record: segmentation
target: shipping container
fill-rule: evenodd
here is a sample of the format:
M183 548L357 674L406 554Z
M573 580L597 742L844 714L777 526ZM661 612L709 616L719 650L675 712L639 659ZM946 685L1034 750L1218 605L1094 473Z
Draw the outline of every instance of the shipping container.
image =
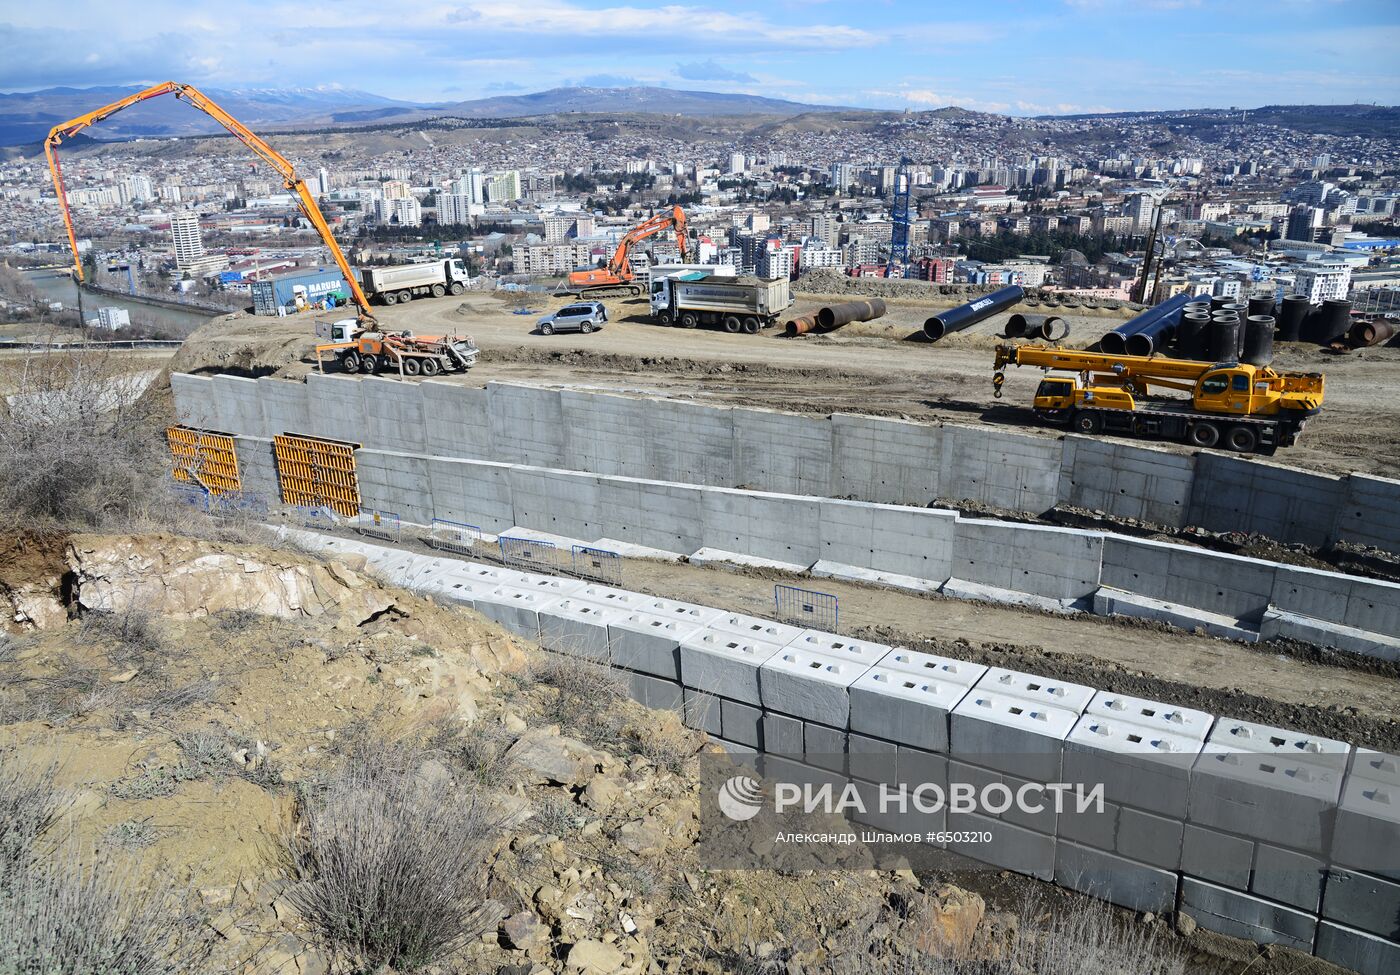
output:
M277 315L342 305L348 300L349 288L338 269L319 268L313 271L301 271L254 281L251 286L255 315Z

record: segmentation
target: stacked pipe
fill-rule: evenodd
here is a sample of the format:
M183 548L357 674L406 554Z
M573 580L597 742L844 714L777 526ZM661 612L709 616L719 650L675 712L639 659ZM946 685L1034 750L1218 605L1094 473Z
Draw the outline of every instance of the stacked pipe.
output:
M1209 339L1212 319L1209 310L1209 302L1188 304L1176 333L1176 351L1183 358L1193 360L1203 360L1208 357Z
M931 341L937 341L949 333L961 331L1018 303L1024 298L1024 290L1019 286L1011 285L926 319L923 326L924 335Z
M1248 299L1248 314L1250 318L1261 316L1275 316L1275 302L1272 295L1256 295Z
M1207 360L1214 362L1236 361L1240 353L1241 333L1241 323L1237 314L1233 312L1220 311L1213 314L1209 339Z
M1283 299L1277 324L1278 333L1277 337L1279 341L1295 342L1300 340L1304 323L1312 307L1309 298L1303 295L1289 295Z
M1103 352L1113 355L1131 354L1148 355L1164 345L1179 322L1183 307L1191 301L1190 296L1179 294L1145 311L1104 335L1100 341L1100 347ZM1137 351L1129 350L1128 339L1143 333L1144 338L1135 345Z
M1011 315L1006 326L1005 335L1009 338L1041 339L1058 342L1067 338L1070 333L1070 326L1065 320L1057 316L1048 315L1015 313Z

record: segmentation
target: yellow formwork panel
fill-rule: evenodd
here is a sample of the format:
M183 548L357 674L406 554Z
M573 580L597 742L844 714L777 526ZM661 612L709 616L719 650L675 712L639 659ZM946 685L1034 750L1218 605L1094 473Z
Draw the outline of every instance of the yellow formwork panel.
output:
M176 425L166 429L167 441L174 463L171 473L176 481L197 483L216 496L241 491L241 481L234 438L227 434Z
M361 512L354 452L358 444L349 443L291 434L274 435L274 449L283 503L304 507L327 507L345 517L356 517Z

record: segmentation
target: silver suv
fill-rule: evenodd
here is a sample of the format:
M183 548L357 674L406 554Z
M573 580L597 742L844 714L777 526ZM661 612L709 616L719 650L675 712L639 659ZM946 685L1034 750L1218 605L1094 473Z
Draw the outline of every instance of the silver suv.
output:
M593 301L570 304L540 319L537 324L539 332L545 336L556 332L577 331L587 334L601 328L607 319L606 307L600 302Z

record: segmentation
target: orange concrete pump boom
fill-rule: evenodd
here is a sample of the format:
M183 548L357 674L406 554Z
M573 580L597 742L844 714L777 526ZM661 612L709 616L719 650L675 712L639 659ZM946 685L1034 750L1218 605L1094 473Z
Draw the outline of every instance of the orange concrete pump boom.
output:
M300 209L320 235L345 279L358 310L361 325L367 327L374 324L367 297L311 193L290 162L259 137L193 86L167 81L128 96L104 107L53 127L45 142L45 150L73 256L75 272L79 282L84 278L72 217L66 195L57 150L62 141L122 110L143 101L169 93L199 109L218 122L278 172L286 188L297 195Z

